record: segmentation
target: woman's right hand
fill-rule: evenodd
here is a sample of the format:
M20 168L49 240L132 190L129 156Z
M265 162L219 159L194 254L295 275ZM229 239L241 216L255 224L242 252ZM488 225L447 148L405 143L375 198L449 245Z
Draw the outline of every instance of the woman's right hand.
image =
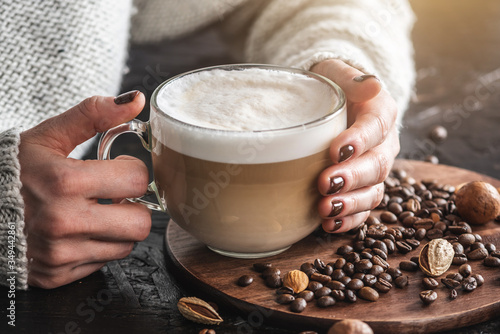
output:
M108 261L123 258L130 253L135 242L145 239L150 232L151 218L149 209L142 205L119 200L129 197L139 197L146 192L148 181L148 171L143 162L133 157L124 156L111 160L102 161L90 160L84 161L67 158L68 154L78 145L98 133L132 119L138 115L145 103L145 98L141 93L134 91L116 98L95 96L87 99L64 113L48 120L21 134L19 157L21 168L22 194L25 206L25 233L27 237L28 281L30 285L45 288L54 288L84 277L101 268ZM97 202L99 198L114 199L113 204L104 205Z

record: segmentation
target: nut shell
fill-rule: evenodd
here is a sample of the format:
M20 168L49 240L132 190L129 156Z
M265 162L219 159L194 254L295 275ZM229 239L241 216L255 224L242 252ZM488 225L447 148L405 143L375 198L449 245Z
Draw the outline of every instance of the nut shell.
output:
M491 220L495 219L500 213L500 195L497 189L489 183L480 181L473 181L461 186L456 192L456 198L455 200L458 211L461 217L471 224L484 224Z
M183 297L178 301L177 305L179 312L187 319L199 323L211 325L215 324L217 325L224 321L223 320L212 306L206 302L196 297Z
M447 240L440 238L432 240L422 248L419 257L419 265L421 269L425 274L429 276L436 277L441 275L447 271L452 263L455 253L453 247Z
M301 292L303 291L308 287L309 281L307 274L300 270L293 270L285 274L285 275L283 279L283 286L287 287L293 290L296 294Z

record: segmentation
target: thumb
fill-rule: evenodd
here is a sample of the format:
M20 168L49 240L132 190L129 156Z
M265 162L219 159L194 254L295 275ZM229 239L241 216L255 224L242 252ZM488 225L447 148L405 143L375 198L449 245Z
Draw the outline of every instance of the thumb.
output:
M138 115L145 105L145 96L139 91L131 91L115 98L111 97L95 96L88 98L65 112L41 123L37 126L29 130L31 138L35 138L36 142L41 145L51 148L60 153L66 156L78 145L91 138L99 132L103 132L115 126L131 120Z
M361 103L369 100L378 95L382 87L380 81L375 76L366 74L338 59L331 59L320 62L311 68L311 71L324 76L331 80L340 86L346 95L348 101L354 103Z

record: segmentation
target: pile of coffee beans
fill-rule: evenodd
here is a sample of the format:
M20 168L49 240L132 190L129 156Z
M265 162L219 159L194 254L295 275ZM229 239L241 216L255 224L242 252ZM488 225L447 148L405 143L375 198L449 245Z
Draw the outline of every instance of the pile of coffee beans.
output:
M403 289L408 285L409 277L406 273L419 271L419 254L410 255L422 242L426 243L433 239L442 238L451 243L455 252L452 264L459 266L458 272L449 274L440 281L431 277L425 277L422 282L423 289L419 296L424 304L430 304L438 298L435 289L442 285L450 290L449 299L457 298L459 289L465 293L473 291L485 281L479 273L473 273L467 261L482 260L485 266L500 267L500 253L492 243L483 243L480 235L472 232L472 227L459 216L455 203L455 187L432 180L416 181L403 170L393 170L385 182L385 195L377 209L381 210L379 218L371 216L359 227L350 233L354 234L352 241L337 248L335 252L338 257L327 263L319 258L301 264L299 269L308 275L309 282L306 290L296 293L291 289L282 285L281 271L270 263L255 263L253 269L260 273L267 286L276 289L276 303L287 304L292 312L301 313L312 301L320 308L330 307L340 302L355 303L359 298L374 302L394 287ZM390 256L395 253L408 254L408 258L401 261L398 268L391 267L387 261ZM254 279L245 274L238 281L239 286L248 286Z

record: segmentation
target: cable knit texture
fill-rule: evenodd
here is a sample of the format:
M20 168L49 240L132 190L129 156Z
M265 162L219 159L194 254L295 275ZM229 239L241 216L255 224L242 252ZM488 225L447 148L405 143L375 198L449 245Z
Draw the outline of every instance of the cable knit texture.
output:
M117 95L126 59L126 49L129 31L133 41L139 43L152 43L185 35L210 25L216 26L242 62L269 63L308 69L322 60L333 58L340 59L366 73L376 74L397 102L401 112L406 108L414 80L410 34L414 18L406 0L182 0L134 0L134 8L130 0L92 0L72 1L50 0L28 0L20 1L0 0L0 132L0 189L1 198L0 227L0 276L4 285L9 272L8 259L8 232L15 223L17 288L26 288L26 241L23 235L23 203L20 195L19 164L17 160L18 130L7 130L16 126L31 127L45 119L61 113L85 98L94 95Z

